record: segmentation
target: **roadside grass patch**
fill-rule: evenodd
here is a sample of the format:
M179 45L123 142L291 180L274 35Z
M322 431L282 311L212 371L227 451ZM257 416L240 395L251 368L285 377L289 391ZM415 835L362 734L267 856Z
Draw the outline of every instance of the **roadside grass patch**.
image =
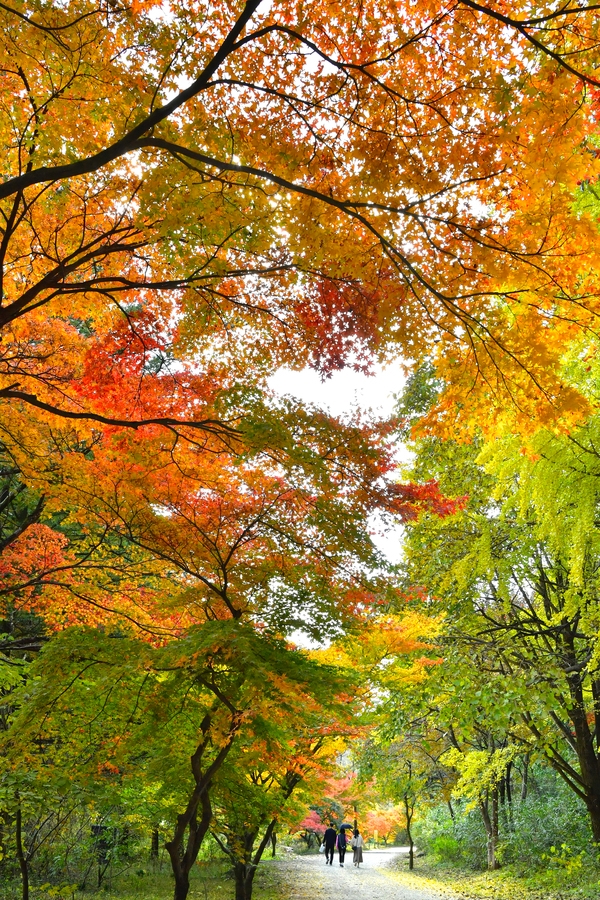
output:
M394 860L389 868L393 875L404 884L418 888L428 888L442 894L468 900L597 900L600 895L600 865L587 857L575 868L550 863L546 867L527 870L514 864L493 872L477 872L439 863L427 858L417 858L414 869L412 873L407 869L408 862L403 859Z
M173 878L165 865L160 871L150 866L137 865L123 874L111 876L101 888L90 887L83 891L75 885L41 883L30 885L30 900L171 900L173 893ZM235 894L235 888L228 863L220 860L203 861L194 867L191 874L191 884L188 900L232 900ZM255 889L257 900L279 900L281 894L269 868L269 860L264 860L255 877ZM19 900L21 893L21 883L16 879L0 885L0 900Z

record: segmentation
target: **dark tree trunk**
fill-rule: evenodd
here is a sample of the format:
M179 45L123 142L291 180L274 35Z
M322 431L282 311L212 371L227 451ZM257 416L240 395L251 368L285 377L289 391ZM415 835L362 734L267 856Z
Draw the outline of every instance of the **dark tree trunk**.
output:
M406 828L409 845L409 869L413 871L414 865L414 843L411 831L411 825L414 812L414 802L410 802L408 795L404 795L405 814L406 818Z
M248 884L249 868L247 864L243 862L235 863L234 869L235 885L235 900L250 900L252 889L252 883ZM247 892L249 888L249 894Z
M235 843L238 849L243 847L243 858L241 859L228 845L223 843L218 835L214 835L221 848L229 857L232 862L235 884L235 900L251 900L252 896L254 877L265 850L270 843L273 847L273 838L278 819L274 818L268 825L257 849L253 854L254 843L258 834L257 830L246 832L242 835L236 835Z
M250 836L251 840L247 846L249 862L244 866L243 895L238 893L237 873L236 876L236 900L251 900L252 896L254 877L267 845L272 842L278 820L275 817L269 824L257 849L253 857L251 856L256 836L256 832Z
M523 771L521 785L521 802L525 802L527 798L528 792L529 764L529 752L523 757Z
M158 859L159 855L159 833L158 828L154 828L152 832L151 838L150 859Z
M185 811L178 816L172 840L164 844L168 852L175 881L174 900L187 900L189 889L189 874L196 860L203 840L210 827L212 815L212 808L209 793L213 777L221 767L231 749L241 722L240 714L232 710L229 731L226 739L206 769L202 768L204 756L211 744L211 735L212 715L207 713L200 726L203 738L190 760L194 783L194 788L190 795Z
M274 851L275 845L275 831L278 821L276 816L269 823L257 848L254 853L254 844L259 832L260 826L239 834L229 834L226 844L222 840L218 833L213 832L213 836L223 851L230 859L233 867L235 882L235 900L251 900L254 876L267 846L271 843ZM297 785L302 779L302 775L295 771L289 771L286 775L284 791L282 801L289 798ZM240 848L244 849L240 860ZM312 833L307 837L313 837Z
M580 668L577 664L577 657L573 634L569 631L564 640L568 651L565 655L565 664L575 671L567 677L572 705L569 713L575 735L575 749L578 759L585 802L588 812L595 842L600 844L600 767L585 706L584 687Z
M202 842L210 826L212 811L209 794L210 781L195 805L195 810L188 819L185 814L179 816L175 833L177 838L164 844L168 852L175 881L174 900L186 900L189 890L189 874L198 854ZM187 828L187 838L185 850L183 850L183 838ZM199 805L202 810L200 819L198 822L197 813Z
M513 826L511 776L512 763L508 763L505 775L499 780L499 794L500 806L502 813L502 821L507 830L511 830Z
M506 774L505 779L506 795L506 799L509 806L511 806L513 798L512 793L512 773L513 763L509 762L507 766Z
M175 881L174 900L186 900L189 892L189 872L182 871L175 876Z
M22 815L20 803L18 804L16 815L16 853L20 867L22 882L22 900L29 900L29 876L27 859L24 851L22 839Z

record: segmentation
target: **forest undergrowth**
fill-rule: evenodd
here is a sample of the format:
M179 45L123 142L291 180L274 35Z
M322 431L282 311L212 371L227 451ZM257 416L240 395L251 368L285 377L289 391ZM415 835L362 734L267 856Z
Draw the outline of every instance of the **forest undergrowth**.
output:
M546 869L528 870L524 865L512 864L494 872L475 872L463 867L442 862L432 857L419 858L412 873L407 871L405 860L396 861L393 874L409 887L428 888L442 894L457 895L465 900L597 900L600 892L600 866L590 861L575 873L565 869Z
M100 888L90 886L83 891L77 884L61 883L40 883L32 886L29 900L100 900L163 900L171 895L173 890L173 879L166 863L157 865L140 860L123 871L108 876ZM192 900L230 900L235 894L234 882L230 875L226 860L201 860L192 872L189 896ZM268 860L256 875L257 896L262 900L284 900L285 896L280 882L274 879L272 866ZM0 900L13 900L19 894L20 886L17 879L0 883Z

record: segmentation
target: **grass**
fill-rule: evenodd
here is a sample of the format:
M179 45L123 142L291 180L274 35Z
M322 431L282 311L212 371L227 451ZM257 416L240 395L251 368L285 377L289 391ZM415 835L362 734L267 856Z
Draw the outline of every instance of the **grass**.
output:
M397 859L388 871L392 878L406 886L437 892L443 896L465 900L597 900L600 896L600 866L587 859L576 866L550 864L545 868L528 871L525 867L507 866L496 872L475 872L437 861L431 856L416 859L414 872L408 872L406 859ZM150 865L135 867L120 875L108 879L101 889L82 892L74 887L32 885L31 900L172 900L173 881L166 864L155 870ZM206 860L195 866L192 875L189 900L234 900L234 886L227 863L220 860ZM263 860L255 878L254 900L286 900L286 892L277 871L277 860ZM19 900L21 895L19 880L0 885L0 900Z
M173 880L166 865L153 870L151 865L135 867L123 874L107 878L100 889L79 890L76 885L53 885L33 884L30 889L30 900L171 900L173 893ZM191 884L188 900L231 900L234 896L234 885L227 862L220 861L204 861L195 866L191 874ZM258 900L282 900L269 858L262 863L255 877L255 895ZM0 885L0 900L18 900L21 896L21 885L18 879Z
M440 863L430 858L418 858L412 873L408 871L406 860L398 860L392 872L396 878L406 885L434 890L443 895L458 897L468 900L554 900L597 900L600 895L600 865L589 860L577 868L567 866L557 867L551 866L528 871L521 866L509 865L495 872L475 872Z

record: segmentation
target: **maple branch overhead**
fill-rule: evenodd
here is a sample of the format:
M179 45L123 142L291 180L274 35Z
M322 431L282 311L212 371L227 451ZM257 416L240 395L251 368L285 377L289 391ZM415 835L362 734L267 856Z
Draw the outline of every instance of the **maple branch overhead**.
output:
M372 59L360 64L336 60L325 53L312 41L285 25L273 24L239 39L246 26L259 7L262 0L247 0L244 9L210 61L189 87L180 92L167 103L155 109L137 125L115 143L84 159L61 165L30 168L24 174L6 179L0 186L0 199L22 191L29 186L75 177L93 172L124 155L135 151L142 137L209 86L211 77L229 55L250 41L273 32L279 32L299 41L329 64L345 71L358 70L369 79L383 87L387 93L391 90L368 70L372 67L398 53L405 47L421 38L424 28L385 56ZM573 75L587 83L600 87L600 82L577 70L556 53L528 33L525 26L537 21L513 19L473 0L458 0L458 4L491 17L515 29L542 52L550 56ZM438 19L433 19L427 27L431 27ZM591 5L590 10L598 8Z
M563 55L553 50L535 37L527 30L527 26L539 26L545 22L560 16L563 17L600 9L600 5L592 5L588 7L566 7L542 17L524 20L516 19L473 0L458 0L458 5L463 6L492 18L515 30L538 50L552 59L568 72L584 83L600 89L600 81L577 69L568 62Z
M78 412L62 409L39 399L36 395L30 394L17 389L18 385L12 386L0 389L0 399L19 400L31 406L65 419L92 421L109 426L122 427L136 430L146 426L158 425L173 430L183 427L203 431L216 436L238 437L242 434L239 429L218 420L209 419L203 420L185 420L172 417L160 417L135 420L113 418L90 412Z
M561 259L562 220L545 244L538 230L510 228L520 215L510 201L534 167L518 127L505 119L504 100L484 106L500 89L491 68L468 65L477 40L491 39L504 92L513 89L514 71L510 60L524 58L522 39L497 26L492 7L470 0L407 19L402 13L392 38L363 23L343 41L345 22L294 21L292 13L278 22L270 6L263 17L259 0L224 5L215 23L201 27L182 20L181 32L158 27L149 43L140 94L125 50L115 66L116 99L109 128L92 126L88 139L75 130L55 141L50 119L40 114L70 103L99 111L107 89L87 89L80 58L65 55L62 81L49 81L26 57L12 73L14 97L22 97L22 121L6 128L14 135L14 171L22 174L0 183L0 197L12 194L3 211L0 258L8 251L5 310L0 310L0 327L51 302L64 326L65 347L71 337L68 304L79 293L87 311L131 290L130 302L151 315L160 302L188 322L197 311L183 289L203 280L252 275L243 262L256 259L255 273L293 273L263 305L282 308L281 323L295 337L309 337L319 367L329 340L336 366L344 365L353 340L366 353L376 345L367 295L374 303L388 302L395 329L404 315L412 342L431 325L476 353L472 339L494 346L488 355L496 371L500 352L526 372L530 356L514 348L491 308L499 297L507 309L527 292L542 310L556 287L566 302L573 291ZM241 310L274 311L232 297L227 283L219 306L204 297L204 315L209 316L212 337L248 327ZM365 261L360 269L350 251L337 260L326 206L348 218L348 243L356 236ZM121 22L124 48L147 13L117 9L115 22ZM535 112L521 93L523 133L529 133ZM100 344L92 315L78 336ZM93 65L97 32L80 37ZM261 301L269 289L259 284L244 283L240 293L255 291ZM541 19L510 19L523 29L539 28ZM424 84L417 72L439 63L434 78ZM368 287L359 298L343 286L363 283ZM561 6L561 20L577 13L568 3ZM269 364L286 356L268 346ZM26 371L9 374L25 386ZM155 110L160 92L172 99ZM106 168L81 183L76 176ZM131 164L109 164L129 153ZM110 342L120 333L113 316ZM33 153L47 164L33 169ZM308 286L305 310L300 289Z
M533 372L493 334L483 321L459 305L459 301L466 299L471 295L452 296L444 292L423 275L398 247L382 234L373 223L358 211L358 206L365 207L364 203L356 204L352 201L337 200L332 196L317 190L288 180L262 169L233 163L227 163L159 138L146 138L139 141L139 145L164 149L176 156L180 154L222 170L254 175L267 180L280 187L318 200L341 211L362 224L380 243L390 259L402 265L406 271L400 273L407 282L416 299L422 304L428 315L430 312L426 303L415 291L415 287L408 282L408 275L412 276L418 285L434 296L453 315L463 324L469 335L476 329L480 329L500 351L511 357L520 370L528 374L542 393L547 393ZM519 254L499 245L495 248L502 252L522 258ZM405 215L414 216L408 210ZM399 214L404 211L399 207Z
M91 173L135 149L139 139L155 126L169 117L178 109L204 89L221 64L235 48L237 39L258 8L262 0L247 0L244 9L216 52L203 71L190 86L182 91L166 104L154 110L124 136L111 145L87 158L72 163L56 166L44 166L9 179L0 185L0 200L33 185L51 181L55 181Z
M95 10L84 14L63 25L54 25L48 26L34 20L20 11L0 1L0 8L20 19L35 28L52 35L58 32L68 30L86 19L97 15L100 10Z

